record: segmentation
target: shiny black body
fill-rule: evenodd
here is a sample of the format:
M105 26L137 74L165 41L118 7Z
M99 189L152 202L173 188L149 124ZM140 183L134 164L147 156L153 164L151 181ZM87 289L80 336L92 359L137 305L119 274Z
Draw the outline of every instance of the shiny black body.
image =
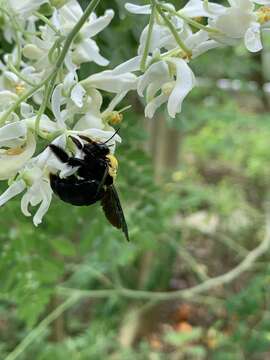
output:
M85 154L83 159L71 157L62 149L55 145L49 145L52 151L59 160L73 167L78 167L76 174L69 176L65 178L61 178L57 175L51 174L50 179L51 186L54 193L58 195L61 200L76 206L89 206L101 200L101 205L106 216L112 225L122 230L129 241L127 225L125 219L119 198L116 190L113 184L113 179L109 174L109 166L107 157L110 153L109 147L105 144L100 144L88 138L82 137L88 143L82 144L77 138L71 138L76 146Z
M91 205L95 203L103 198L105 192L102 187L99 191L100 182L96 180L80 180L73 176L67 177L69 178L62 179L56 175L50 174L50 181L53 192L58 195L62 201L69 203L76 206L86 206Z

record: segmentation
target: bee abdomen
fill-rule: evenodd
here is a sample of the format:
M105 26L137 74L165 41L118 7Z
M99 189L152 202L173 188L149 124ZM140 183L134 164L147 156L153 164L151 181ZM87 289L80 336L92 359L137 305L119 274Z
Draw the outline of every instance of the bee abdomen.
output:
M93 204L102 199L104 195L104 188L99 189L100 182L93 180L85 180L79 179L74 176L62 179L56 175L51 175L50 180L51 186L55 194L58 195L61 200L76 206L87 206Z

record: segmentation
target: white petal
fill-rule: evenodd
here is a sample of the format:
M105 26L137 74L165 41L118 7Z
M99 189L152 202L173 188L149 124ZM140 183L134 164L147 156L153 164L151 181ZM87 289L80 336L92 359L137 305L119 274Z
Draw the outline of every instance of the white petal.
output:
M191 35L186 41L186 46L190 49L192 49L192 58L195 58L211 49L219 47L223 46L222 45L222 44L214 40L209 40L209 35L203 30L201 30Z
M0 91L0 107L1 111L2 109L4 110L12 104L18 99L18 96L10 91L4 90L2 91Z
M26 147L23 149L21 153L17 155L13 155L9 153L5 153L0 155L0 180L4 180L8 179L16 174L34 154L36 146L36 143L35 138L31 131L28 131L26 143Z
M104 128L104 124L100 116L96 116L95 114L92 114L89 112L90 113L86 113L75 125L73 130L80 131L82 131L93 128L102 130Z
M154 115L157 109L168 100L168 96L164 94L160 94L160 95L156 97L148 103L145 109L145 116L149 118L152 118Z
M50 133L56 132L59 128L56 122L52 121L48 118L48 116L43 114L40 119L40 129L45 132ZM34 132L35 130L37 116L35 116L24 120L23 121L27 126L28 128L33 130Z
M261 39L260 23L252 23L251 25L246 32L244 40L245 40L245 45L249 51L253 52L257 52L261 50L263 47Z
M41 187L41 192L43 199L40 206L33 219L33 222L35 226L38 226L42 221L43 217L47 212L49 208L51 202L52 196L52 191L50 187L49 183L44 180L43 179L43 183Z
M19 121L17 122L11 123L4 126L0 128L0 147L6 146L14 146L14 144L12 145L12 141L21 137L25 137L27 132L27 128L25 124L23 122Z
M256 15L250 12L244 11L240 8L236 7L232 7L227 9L225 13L219 16L214 23L216 28L218 29L226 35L235 38L242 38L249 27L252 21L256 20Z
M65 128L65 123L61 114L61 106L62 92L63 84L60 84L56 86L53 92L52 97L51 103L52 105L52 111L55 117L57 122L61 128Z
M73 63L72 56L73 55L71 51L68 51L67 55L66 53L65 62L64 60L65 66L66 66L68 71L73 74L74 74L74 76L76 75L76 71L78 68L78 66Z
M28 217L32 215L31 214L28 209L31 199L31 196L28 191L23 195L23 196L21 200L21 210L24 215Z
M148 86L146 91L146 95L145 97L147 102L149 102L153 99L156 94L161 88L164 83L163 79L162 81L158 80L153 82Z
M106 110L103 114L104 115L106 113L113 111L118 104L124 99L127 93L126 91L121 93L120 93L116 95L115 96L111 101L108 106Z
M151 14L151 6L149 5L145 5L143 6L137 5L130 3L126 3L125 6L126 10L130 12L130 13L137 14Z
M163 48L167 49L172 49L176 47L177 45L175 39L168 28L164 25L154 24L152 33L150 46L149 49L149 53L154 53L158 48L159 50ZM148 32L149 26L146 26L142 33L140 37L140 44L138 49L138 53L139 55L143 55L147 39ZM182 32L184 28L184 23L182 19L179 19L178 24L175 24L175 26L178 30L178 34Z
M36 1L28 0L21 1L15 0L8 0L9 4L13 10L14 11L18 14L23 16L27 13L37 10L43 3L47 2L47 0L34 0Z
M71 92L71 98L75 105L80 108L83 106L83 100L84 96L86 93L85 89L78 83L73 88Z
M102 56L99 51L100 51L95 41L91 39L85 39L79 43L76 47L73 53L72 58L75 63L79 65L80 64L86 62L90 62L92 61L101 66L107 66L110 62Z
M95 112L96 114L100 114L100 110L103 102L103 99L101 93L97 90L93 88L89 90L88 91L88 95L90 98L90 108L91 112Z
M64 93L68 93L72 86L74 86L76 83L76 78L75 80L76 74L73 73L75 72L69 72L65 77L63 83L63 87Z
M81 135L89 136L91 139L102 142L106 142L108 140L113 136L112 141L115 142L121 142L122 141L120 136L114 132L112 131L106 131L98 129L96 129L92 128L94 129L89 129L84 131L72 132L74 131L70 131L68 132L72 135L73 133Z
M181 111L181 106L184 99L194 86L195 84L195 79L194 75L192 71L184 60L180 59L169 59L176 67L176 83L174 89L169 97L168 104L168 112L170 116L174 118L176 114Z
M4 71L3 75L4 77L5 78L11 82L11 83L16 84L18 83L19 79L17 76L18 75L16 75L10 71Z
M132 90L136 89L137 77L133 74L129 73L125 73L120 75L115 74L114 71L108 70L92 75L88 78L82 81L81 83L87 91L90 87L98 89L115 93Z
M205 16L217 16L223 14L226 10L227 8L221 5L212 3L209 3L208 0L206 1L202 1L204 10L205 10L208 15Z
M241 8L241 10L245 12L249 12L253 11L255 7L254 2L253 0L228 0L228 1L232 7L236 7Z
M169 71L167 63L164 61L159 61L159 62L152 64L140 78L139 77L137 89L139 95L142 96L145 89L149 84L153 82L157 82L159 79L161 82L165 82L168 77L168 75Z
M23 180L18 180L20 181L13 182L9 188L0 196L0 206L4 205L5 203L14 197L19 194L24 190L26 186Z
M53 14L50 20L51 20L52 23L56 29L61 30L61 26L59 13L56 8L55 8L53 12Z
M207 12L204 6L204 2L200 0L190 0L179 12L179 13L191 18L196 17L207 17L209 14L208 10Z
M33 117L34 113L33 107L30 105L24 102L21 103L21 109L20 107L22 117L26 119L26 118L30 118Z
M83 29L83 33L85 37L92 37L99 33L100 32L109 25L114 16L114 11L110 9L109 9L105 12L104 16L102 16L93 21L90 21L90 24L86 25Z
M70 0L67 4L60 9L60 13L61 29L64 34L67 34L77 22L79 20L83 13L82 9L79 4L76 0Z
M119 65L115 68L113 70L113 74L116 75L120 75L126 73L138 71L140 70L140 65L142 58L142 56L137 56ZM150 60L150 57L149 58Z

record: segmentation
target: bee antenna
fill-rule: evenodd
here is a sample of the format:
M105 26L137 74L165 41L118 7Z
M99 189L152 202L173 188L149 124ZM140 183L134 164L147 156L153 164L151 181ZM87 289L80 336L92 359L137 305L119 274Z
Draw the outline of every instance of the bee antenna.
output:
M114 138L116 134L120 131L120 126L115 132L107 141L102 144L104 144L108 143L110 140Z

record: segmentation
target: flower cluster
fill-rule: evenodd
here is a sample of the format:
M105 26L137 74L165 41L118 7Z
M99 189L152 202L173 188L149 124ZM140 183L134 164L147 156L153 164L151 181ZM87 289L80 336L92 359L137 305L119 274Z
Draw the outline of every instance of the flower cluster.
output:
M95 36L108 26L114 17L114 11L109 9L99 17L93 12L100 0L92 0L84 12L77 0L9 0L0 2L0 12L3 35L8 43L15 44L10 54L5 54L0 66L0 180L8 180L10 186L0 197L0 206L19 194L23 193L21 200L21 209L26 216L30 216L30 206L39 206L33 218L35 226L40 224L50 205L52 194L50 183L50 174L58 174L62 179L75 173L77 169L59 161L47 146L38 153L40 139L59 146L78 158L84 156L69 138L76 137L81 141L80 135L85 135L96 141L103 142L111 138L115 131L113 127L121 122L122 110L116 110L129 91L137 91L138 95L145 98L145 116L151 118L162 104L166 104L169 115L174 118L181 110L183 100L195 85L196 81L190 65L193 59L210 50L218 47L237 44L242 41L248 50L254 52L262 49L261 32L270 26L270 0L228 0L228 7L201 0L191 0L181 9L176 9L172 4L154 0L148 5L125 4L127 12L140 16L148 16L150 20L140 36L137 56L119 65L112 70L104 70L81 80L77 75L82 63L93 62L103 67L110 63L101 53ZM103 102L104 92L111 94L111 101L105 109ZM110 148L114 153L116 143L122 140L117 134L111 141ZM197 20L204 17L203 23Z

